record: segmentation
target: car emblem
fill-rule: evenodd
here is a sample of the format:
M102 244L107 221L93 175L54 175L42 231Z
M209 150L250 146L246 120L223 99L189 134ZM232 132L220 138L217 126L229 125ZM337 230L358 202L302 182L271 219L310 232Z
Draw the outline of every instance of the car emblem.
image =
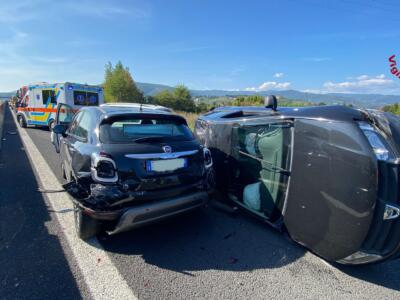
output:
M163 146L162 148L165 153L171 153L172 151L172 150L171 146L165 145L167 146Z

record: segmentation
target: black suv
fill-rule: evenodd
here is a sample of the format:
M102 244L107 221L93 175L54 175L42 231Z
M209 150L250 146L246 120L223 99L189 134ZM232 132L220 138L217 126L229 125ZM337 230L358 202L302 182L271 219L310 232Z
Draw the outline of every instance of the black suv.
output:
M79 238L86 239L104 230L110 234L114 234L201 207L205 205L214 182L211 156L209 150L200 145L193 136L184 118L174 114L168 109L160 106L127 104L110 104L97 107L85 107L76 112L67 104L58 104L56 122L52 134L52 141L60 155L63 174L67 182L64 186L73 197L76 230Z

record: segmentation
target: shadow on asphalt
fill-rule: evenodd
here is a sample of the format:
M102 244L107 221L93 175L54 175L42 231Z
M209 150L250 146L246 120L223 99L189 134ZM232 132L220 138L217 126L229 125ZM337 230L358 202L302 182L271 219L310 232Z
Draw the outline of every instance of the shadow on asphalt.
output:
M265 224L244 214L238 213L232 215L210 208L175 218L168 221L117 235L99 238L102 245L106 250L114 253L126 255L140 255L149 264L162 268L190 275L192 271L210 270L247 271L269 268L278 268L290 264L303 256L307 250ZM334 265L334 267L352 277L378 285L395 290L400 290L400 260L396 260L368 266L350 266Z
M3 147L0 153L0 248L0 299L77 299L81 298L80 292L70 269L59 239L55 233L55 225L50 223L51 217L47 210L47 206L41 194L37 192L38 184L25 152L19 134L9 134L17 130L11 116L10 110L6 109Z
M400 266L400 260L398 259L396 260L388 261L378 264L362 266L337 266L337 268L348 275L359 279L365 281L394 290L400 290L400 278L399 274Z
M216 270L245 271L268 268L277 268L291 263L304 255L304 249L267 225L239 213L232 215L218 211L210 207L208 209L202 210L157 224L121 234L100 239L103 246L107 251L128 255L141 255L147 263L166 269L188 274L193 271L216 269Z

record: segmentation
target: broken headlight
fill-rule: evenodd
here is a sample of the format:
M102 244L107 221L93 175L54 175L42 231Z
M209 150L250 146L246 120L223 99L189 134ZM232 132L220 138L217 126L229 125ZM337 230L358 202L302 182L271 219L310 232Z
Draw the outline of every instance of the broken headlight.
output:
M395 159L395 157L388 144L385 140L383 136L372 126L369 123L365 122L358 122L359 127L363 132L372 148L378 160L381 160L386 161Z

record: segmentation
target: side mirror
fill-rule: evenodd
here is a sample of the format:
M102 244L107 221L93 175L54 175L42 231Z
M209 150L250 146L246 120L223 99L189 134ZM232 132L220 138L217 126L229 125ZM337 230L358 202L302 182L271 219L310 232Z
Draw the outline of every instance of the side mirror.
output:
M268 95L270 96L265 97L264 102L264 104L266 108L270 108L275 111L277 110L277 100L276 96L272 95Z
M58 124L54 126L52 130L55 134L61 134L63 136L67 135L66 134L66 127L64 125Z

